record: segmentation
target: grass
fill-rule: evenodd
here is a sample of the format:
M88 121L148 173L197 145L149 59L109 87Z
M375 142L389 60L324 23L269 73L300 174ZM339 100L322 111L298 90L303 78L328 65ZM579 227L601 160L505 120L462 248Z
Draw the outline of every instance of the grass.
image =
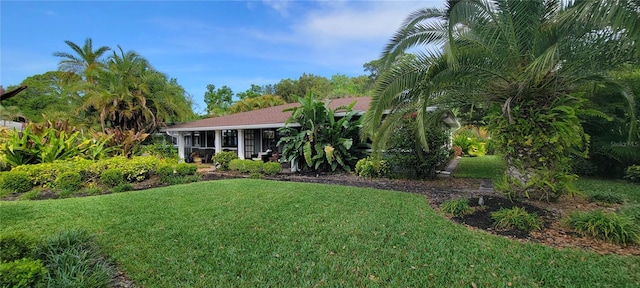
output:
M576 188L587 196L587 197L599 195L604 193L618 195L631 203L640 203L640 185L631 183L623 180L609 180L589 178L585 178L581 177L575 184Z
M491 179L495 179L503 174L506 168L506 165L502 157L495 155L485 155L487 156L475 157L462 157L459 162L454 172L454 177L461 178L472 178Z
M41 238L65 229L85 229L96 234L99 242L136 284L142 287L236 287L272 286L277 287L323 286L412 287L468 287L474 284L480 287L514 286L527 287L547 286L564 287L640 286L640 257L600 255L594 253L569 249L559 250L535 244L515 242L483 232L471 231L436 214L422 195L340 186L246 179L237 179L186 184L141 191L98 196L57 200L0 202L0 223L3 232L22 231Z

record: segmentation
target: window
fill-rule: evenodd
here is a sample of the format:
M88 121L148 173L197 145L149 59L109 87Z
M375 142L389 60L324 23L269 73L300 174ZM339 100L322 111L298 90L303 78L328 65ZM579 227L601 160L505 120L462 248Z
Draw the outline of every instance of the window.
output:
M236 147L237 145L237 130L223 130L222 133L223 141L222 146L225 147Z
M215 143L215 131L206 131L206 147L214 147Z
M253 154L254 154L255 148L255 130L246 130L244 134L245 152L245 154L247 157Z
M276 131L273 129L266 129L262 131L262 150L265 151L268 149L277 150L275 147L277 143L276 135Z

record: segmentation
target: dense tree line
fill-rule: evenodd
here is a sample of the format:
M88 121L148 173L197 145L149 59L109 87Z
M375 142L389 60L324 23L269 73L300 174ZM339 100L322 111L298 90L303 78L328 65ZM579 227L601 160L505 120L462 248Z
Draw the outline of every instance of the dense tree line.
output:
M303 73L298 79L283 79L277 83L260 86L252 83L250 88L242 92L234 93L228 86L224 85L217 89L215 85L207 84L207 91L204 96L204 100L207 105L207 116L217 116L232 113L242 112L294 102L300 97L310 94L317 99L335 98L361 96L369 96L374 86L375 77L371 75L363 75L355 77L350 77L344 74L333 74L330 79L325 77L312 74ZM382 63L373 61L364 65L366 71L371 68L371 73L375 73L375 68ZM234 95L237 101L233 101Z
M30 87L17 96L2 102L3 117L11 119L20 116L37 123L47 120L66 120L75 126L103 131L114 128L150 133L169 123L187 121L196 118L191 107L192 101L182 86L159 71L155 70L145 58L133 51L125 51L119 46L114 50L105 46L95 49L90 38L81 46L69 41L64 41L73 52L57 52L52 55L61 58L58 71L52 71L28 77L21 84Z

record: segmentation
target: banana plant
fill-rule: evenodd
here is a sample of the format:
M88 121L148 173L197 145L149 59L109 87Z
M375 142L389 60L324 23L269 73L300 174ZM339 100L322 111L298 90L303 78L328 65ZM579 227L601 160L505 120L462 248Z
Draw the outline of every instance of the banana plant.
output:
M301 106L283 110L292 111L292 115L287 121L286 126L280 129L280 133L285 135L277 144L283 146L283 158L287 161L293 161L306 164L301 168L315 171L335 171L339 168L348 172L358 159L359 153L356 148L357 138L359 134L360 123L357 113L352 110L356 102L333 109L328 108L330 101L321 102L309 94L303 98L297 98ZM345 115L336 119L336 111L345 111ZM297 123L300 127L293 127L292 123Z

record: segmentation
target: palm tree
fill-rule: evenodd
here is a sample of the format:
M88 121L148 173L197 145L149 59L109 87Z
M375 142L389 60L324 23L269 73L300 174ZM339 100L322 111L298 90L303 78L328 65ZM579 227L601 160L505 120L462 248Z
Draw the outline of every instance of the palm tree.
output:
M95 50L93 49L92 40L91 38L87 38L82 47L67 39L65 42L77 55L65 52L54 52L54 56L63 58L59 64L59 69L63 71L77 74L84 75L86 81L95 85L93 73L100 67L104 67L104 64L100 61L100 57L105 53L111 49L105 45Z
M415 59L399 63L389 68L379 77L370 108L364 123L366 130L373 135L374 141L381 142L390 135L394 120L412 110L417 113L421 132L429 128L427 106L460 107L472 103L489 107L488 123L495 140L505 155L508 165L506 176L498 187L514 196L526 196L550 200L570 191L570 180L575 178L567 172L567 154L586 155L588 136L584 134L579 116L584 113L599 114L584 109L584 83L607 83L624 93L629 91L607 77L605 72L630 60L635 48L630 40L632 29L622 29L627 23L614 16L604 18L600 21L584 16L589 3L554 0L517 1L497 0L491 1L448 1L445 9L422 9L411 14L383 51L383 61L391 63L405 50L423 45L426 51L419 52ZM618 8L609 11L638 15L638 11L618 3L627 1L608 1ZM393 111L380 125L383 111ZM423 142L425 133L419 133Z
M110 128L119 128L123 130L134 130L149 133L168 122L186 121L193 118L190 101L186 96L185 90L174 80L168 80L165 75L153 69L146 59L133 51L125 51L118 45L118 51L114 51L107 61L107 67L97 72L97 85L89 89L82 109L96 111L103 132Z

